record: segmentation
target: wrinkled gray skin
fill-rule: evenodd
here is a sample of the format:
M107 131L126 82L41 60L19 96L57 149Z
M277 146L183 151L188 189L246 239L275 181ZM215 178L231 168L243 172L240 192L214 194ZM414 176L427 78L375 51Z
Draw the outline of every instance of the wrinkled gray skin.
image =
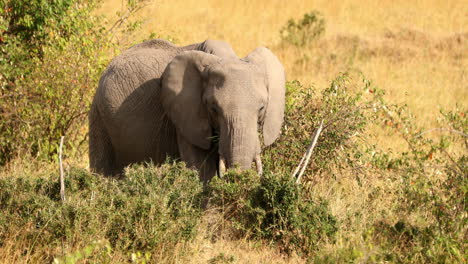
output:
M258 131L262 132L264 145L269 146L279 136L284 115L285 75L283 67L277 58L268 49L261 47L256 49L245 58L239 59L227 42L208 40L204 42L183 47L177 47L164 40L151 40L132 47L113 60L102 75L89 113L89 154L91 170L108 176L120 174L124 167L132 163L152 160L156 164L161 164L169 157L183 160L190 166L198 169L202 180L206 181L215 175L219 167L239 165L243 169L251 168L253 160L257 165L257 170L261 173L260 151L261 147ZM214 138L219 134L219 144Z

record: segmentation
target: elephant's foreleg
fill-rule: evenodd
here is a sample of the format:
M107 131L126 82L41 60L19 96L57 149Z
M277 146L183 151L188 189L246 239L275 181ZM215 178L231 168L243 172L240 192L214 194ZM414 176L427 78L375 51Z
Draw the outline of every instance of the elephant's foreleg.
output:
M98 110L96 106L93 103L89 117L89 153L90 167L91 171L102 174L106 176L114 176L117 172L115 166L115 154L108 134L105 128Z
M177 140L180 156L182 161L186 162L188 167L196 168L199 172L200 178L203 182L207 182L216 175L217 168L216 168L218 156L217 150L215 149L205 150L197 147L185 140L182 136L178 135Z

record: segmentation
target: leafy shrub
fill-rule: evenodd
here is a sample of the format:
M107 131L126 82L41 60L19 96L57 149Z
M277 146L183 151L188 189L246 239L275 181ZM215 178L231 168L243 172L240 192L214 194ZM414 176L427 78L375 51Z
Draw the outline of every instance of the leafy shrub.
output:
M19 0L15 1L7 0L2 2L2 29L4 36L13 37L18 37L21 42L26 45L37 45L40 49L39 45L43 44L42 42L48 38L46 29L50 20L60 20L65 15L67 11L72 5L74 1L70 0L35 1L29 1ZM63 30L67 30L66 22L58 25ZM2 40L7 42L9 41L4 39Z
M408 151L404 151L392 157L386 156L382 157L381 153L376 155L379 166L397 172L398 179L402 181L401 192L398 209L402 214L398 222L392 228L392 224L384 223L387 227L384 237L391 240L393 236L405 237L405 241L396 242L401 256L394 252L385 252L403 262L436 262L440 263L457 262L464 262L463 254L465 245L468 218L466 212L468 184L467 173L467 158L466 153L468 124L465 110L458 110L446 112L442 111L441 129L424 130L416 125L414 118L406 106L394 106L387 109L393 114L388 117L391 124L391 128L403 138L408 145ZM425 214L424 220L417 224L411 221L411 215ZM428 137L428 133L438 131L446 133L438 137Z
M440 121L441 128L427 130L416 125L416 119L406 106L388 104L384 99L384 92L356 72L348 72L339 76L317 95L312 87L306 87L296 81L287 83L287 90L285 124L280 139L263 153L265 170L288 175L292 172L311 141L311 133L323 119L325 125L303 179L307 195L314 195L313 184L323 181L332 182L345 177L354 177L360 186L360 178L372 177L385 178L396 183L395 208L386 208L398 220L393 223L384 218L375 217L366 227L371 233L366 236L366 243L375 243L381 250L370 253L354 246L337 251L333 254L324 254L322 258L317 258L317 262L355 260L364 258L367 253L375 261L428 262L463 262L464 245L467 217L466 211L467 175L466 155L468 123L465 110L443 112ZM369 130L370 126L381 129L387 133L400 138L408 146L402 150L382 149L368 139L372 136ZM376 186L373 195L383 193ZM349 221L350 216L346 216L343 221ZM439 137L435 133L442 133Z
M280 33L281 37L284 42L292 44L296 46L302 47L308 44L322 36L325 31L325 21L322 15L317 11L311 11L311 12L304 14L303 18L297 21L292 19L288 20L287 24L281 29Z
M317 97L314 87L305 87L299 81L287 82L285 121L282 133L278 141L264 151L263 158L267 170L289 174L294 170L311 141L311 134L323 119L324 127L314 152L311 166L305 171L305 175L325 174L335 174L338 170L346 168L358 169L362 167L365 151L373 146L366 143L366 136L365 132L370 123L377 121L378 114L377 110L384 94L358 73L347 72L337 76L326 89L322 90L321 94ZM306 177L305 180L313 180Z
M101 261L109 261L110 255L95 250L94 241L100 241L98 249L129 251L146 251L154 253L175 248L178 244L193 238L197 231L197 226L200 219L202 186L196 172L188 169L181 163L179 164L167 164L157 168L152 166L134 166L126 171L126 176L120 180L107 179L93 175L81 169L72 169L66 179L66 202L60 202L59 185L53 177L32 179L21 177L0 179L0 211L0 246L17 239L21 241L18 247L26 246L21 252L22 257L32 256L46 262L65 253L65 258L79 257L97 258ZM17 238L18 230L22 230Z
M68 0L40 1L20 1L3 1L1 23L2 37L0 92L0 113L2 117L0 123L0 166L19 153L26 153L44 158L51 158L56 153L59 137L66 134L68 143L75 149L84 142L85 136L83 128L92 92L96 87L99 75L106 62L109 51L109 39L103 27L92 13L98 1Z
M209 185L209 192L210 206L219 210L223 215L224 219L231 221L231 227L238 236L246 236L251 238L266 239L280 246L283 251L290 253L294 251L302 252L307 255L312 253L322 241L332 240L338 229L337 220L330 214L327 203L323 201L315 201L310 198L307 193L288 176L283 176L271 174L266 174L260 178L252 172L236 172L231 170L222 179L214 178Z
M28 74L30 70L31 59L35 57L41 57L43 54L42 45L45 45L49 37L49 32L48 28L51 21L60 21L56 25L58 30L66 34L70 32L71 28L67 27L67 23L61 21L73 4L73 0L34 1L16 0L8 0L0 2L0 44L2 48L0 52L2 59L0 63L2 78L1 80L3 88L12 88L13 84L17 78Z
M45 159L55 158L60 137L66 135L66 143L72 151L68 151L68 155L81 154L77 152L86 140L86 122L91 98L98 82L100 74L118 48L117 43L121 42L118 36L126 34L138 25L137 21L128 22L129 17L140 8L145 0L128 0L126 7L128 8L111 28L107 30L102 18L93 14L100 0L56 0L50 1L36 0L32 1L18 0L1 2L0 11L0 116L0 166L5 164L14 157L24 153ZM129 45L124 41L123 45Z

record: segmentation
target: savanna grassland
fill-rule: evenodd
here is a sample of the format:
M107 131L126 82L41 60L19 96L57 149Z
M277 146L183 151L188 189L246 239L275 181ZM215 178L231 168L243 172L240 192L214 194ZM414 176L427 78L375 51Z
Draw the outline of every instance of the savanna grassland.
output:
M1 69L0 124L0 263L46 262L77 263L308 263L465 263L468 257L467 198L468 16L466 2L453 0L389 1L286 1L246 0L232 1L187 0L182 1L58 0L52 5L19 0L3 2L0 24ZM100 74L112 57L131 45L149 38L165 38L180 46L209 39L226 40L241 58L260 45L270 48L285 66L287 77L286 117L282 135L278 142L264 151L265 176L260 179L249 172L232 171L223 179L216 179L204 187L198 182L196 172L172 161L159 168L151 165L129 167L123 180L101 179L87 170L87 111ZM326 125L300 185L289 178L310 142L310 136L322 119ZM64 161L66 176L67 201L60 202L58 178L58 141L65 135Z

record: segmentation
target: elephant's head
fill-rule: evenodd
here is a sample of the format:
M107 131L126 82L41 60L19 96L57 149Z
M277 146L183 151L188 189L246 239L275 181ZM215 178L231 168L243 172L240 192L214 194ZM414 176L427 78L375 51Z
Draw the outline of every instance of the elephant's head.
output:
M275 55L268 48L261 47L256 49L246 57L242 59L234 58L225 58L199 51L187 51L175 57L167 67L162 77L162 96L164 109L180 134L188 141L199 148L207 150L213 147L212 139L216 132L219 136L219 145L218 151L220 164L219 169L224 166L231 167L238 165L244 169L249 169L255 160L257 166L257 170L261 175L262 169L260 157L261 145L258 131L262 132L264 145L267 146L273 143L280 133L284 115L285 85L285 73L283 67Z

